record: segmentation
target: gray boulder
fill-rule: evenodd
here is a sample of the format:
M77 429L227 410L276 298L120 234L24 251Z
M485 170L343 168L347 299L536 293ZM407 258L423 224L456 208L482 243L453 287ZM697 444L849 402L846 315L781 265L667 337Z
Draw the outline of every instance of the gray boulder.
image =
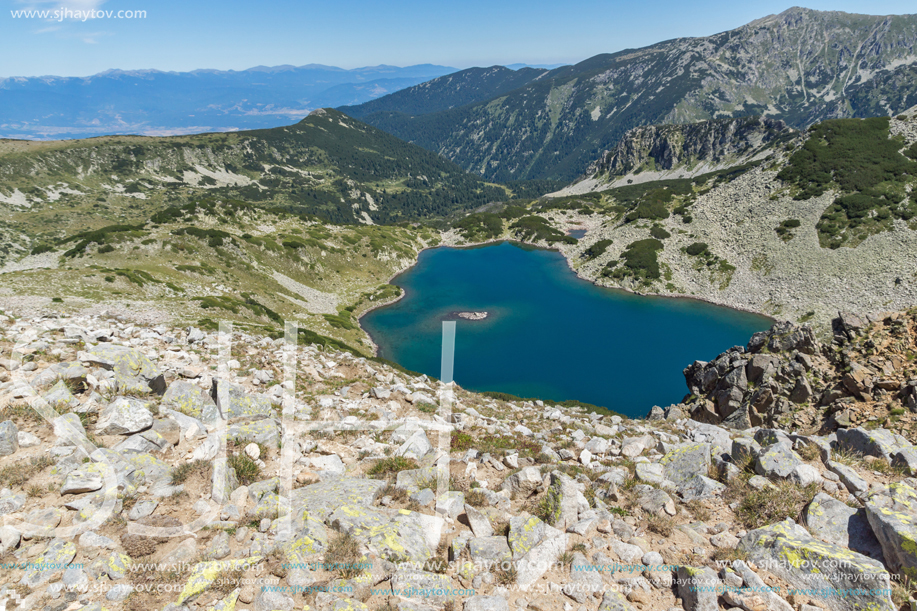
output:
M717 481L703 475L698 475L679 486L677 492L685 502L709 498L720 494L725 490L726 486Z
M488 537L493 535L494 531L490 521L484 514L472 506L466 503L464 506L465 514L471 529L476 537Z
M805 509L805 519L810 532L823 541L847 548L879 561L883 560L882 548L871 527L865 509L856 509L824 493L819 493Z
M837 429L837 446L865 456L869 455L879 457L891 461L893 454L899 450L901 445L893 433L885 429L865 430L867 429L859 428Z
M526 554L543 540L546 536L549 528L542 520L535 516L514 516L510 518L509 525L508 541L514 557L520 557Z
M82 361L86 361L114 372L119 388L133 388L136 381L140 381L146 389L160 395L166 391L166 385L163 374L156 364L138 350L124 346L109 344L100 344L85 352L81 352L77 357Z
M494 567L498 568L503 563L512 560L513 555L505 537L501 536L492 536L488 537L475 537L469 540L468 547L472 561L478 565L486 567Z
M553 471L550 476L550 485L547 491L547 501L551 510L550 523L559 529L564 530L579 521L579 512L589 510L589 504L583 493L583 484L577 482L565 474L558 471Z
M697 476L707 476L711 461L710 455L712 446L708 443L687 443L679 446L666 453L660 462L664 467L665 478L673 482L678 486Z
M770 478L779 478L784 479L789 477L799 465L803 464L802 459L792 450L791 446L781 442L778 442L762 448L755 462L755 472L759 475Z
M738 549L746 553L749 560L760 566L766 567L770 572L789 583L792 587L819 590L825 593L822 599L829 608L841 611L854 611L867 608L885 611L895 611L890 596L891 589L889 574L881 563L840 546L815 539L802 527L789 519L784 521L751 531L741 538ZM856 590L863 594L846 596L852 590Z
M214 378L210 394L222 417L227 420L256 420L270 417L273 413L271 401L267 396L245 392L242 387Z
M173 382L169 385L162 398L161 404L163 408L171 409L209 424L216 422L219 418L219 412L213 398L197 385L189 382L179 380Z
M73 395L70 389L63 380L60 380L50 388L48 392L43 395L43 399L56 411L67 411L80 405L80 401Z
M917 501L917 491L905 483L893 483L870 495L865 505L866 515L873 532L881 545L886 566L892 571L898 573L913 574L917 573Z
M506 478L503 483L502 489L510 492L514 498L527 498L543 487L543 477L538 467L525 467L516 473Z
M716 574L711 568L696 568L682 565L678 567L676 574L677 579L678 595L682 599L684 611L718 611L719 607L717 602L718 596L716 589L719 584Z
M12 420L8 420L0 423L0 456L5 456L14 454L19 449L18 436L18 428Z
M149 429L153 424L153 416L150 410L150 404L135 398L119 397L104 408L96 424L96 433L104 435L127 435Z

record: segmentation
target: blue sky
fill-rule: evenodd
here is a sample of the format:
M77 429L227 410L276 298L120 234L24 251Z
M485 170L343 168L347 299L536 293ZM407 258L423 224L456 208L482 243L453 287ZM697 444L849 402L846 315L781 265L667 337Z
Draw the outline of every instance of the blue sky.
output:
M716 0L583 1L567 3L550 0L465 0L456 3L433 0L338 0L334 2L304 2L300 0L243 1L139 0L0 0L0 77L48 75L84 76L108 69L154 69L186 71L200 68L243 69L258 65L322 63L347 68L381 64L405 65L431 63L460 67L515 63L573 63L600 53L641 46L676 37L708 35L737 27L753 19L789 8L793 3ZM85 21L12 18L11 10L56 10L63 7L71 10L146 11L145 19L89 19ZM840 1L806 3L807 8L876 14L917 13L913 0Z

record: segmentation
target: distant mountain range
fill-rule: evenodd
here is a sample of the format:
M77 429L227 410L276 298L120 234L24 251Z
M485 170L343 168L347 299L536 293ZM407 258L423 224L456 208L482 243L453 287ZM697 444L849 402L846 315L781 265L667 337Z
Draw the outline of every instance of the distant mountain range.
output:
M316 108L362 103L454 71L451 67L425 64L402 68L384 65L347 70L330 66L313 64L302 66L260 66L240 71L198 70L191 72L165 72L154 70L123 71L113 70L86 77L15 77L0 79L0 137L33 139L72 138L117 134L166 135L278 127L300 120Z
M449 158L467 170L497 181L543 178L571 180L583 175L591 164L616 145L628 130L642 125L690 123L709 119L765 115L799 130L823 119L891 115L917 104L917 15L871 16L793 8L778 15L764 17L739 28L708 37L675 39L639 49L599 55L575 65L544 72L532 70L509 73L496 69L467 69L343 111L390 133Z

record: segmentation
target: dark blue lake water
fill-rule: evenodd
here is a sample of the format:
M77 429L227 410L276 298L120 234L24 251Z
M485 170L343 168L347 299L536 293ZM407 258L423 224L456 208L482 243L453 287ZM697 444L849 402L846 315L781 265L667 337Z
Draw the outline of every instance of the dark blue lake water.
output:
M768 318L692 300L637 296L623 291L600 288L575 276L560 253L507 242L475 248L438 248L422 252L417 265L392 281L407 292L401 301L366 314L360 322L380 348L380 355L414 371L440 376L442 322L460 311L488 311L485 321L457 321L454 378L461 387L477 391L497 391L554 401L574 399L603 406L629 416L644 417L652 406L676 403L688 392L681 371L695 359L708 360L733 345L744 345L753 333L771 327Z

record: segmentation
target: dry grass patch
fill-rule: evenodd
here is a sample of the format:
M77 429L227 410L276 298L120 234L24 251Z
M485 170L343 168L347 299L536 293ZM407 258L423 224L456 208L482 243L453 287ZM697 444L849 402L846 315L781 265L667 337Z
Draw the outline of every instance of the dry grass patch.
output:
M647 529L662 536L668 537L674 532L675 526L675 520L671 517L667 515L658 514L649 517L646 522Z
M173 468L170 473L170 482L173 486L185 483L192 475L197 474L204 480L209 480L212 474L212 462L199 459L187 463L183 463Z
M745 529L751 530L791 518L799 523L802 510L818 492L818 485L814 483L804 487L786 480L782 480L760 490L754 489L745 482L735 482L727 491L727 502L740 502L735 511L736 518Z
M357 566L362 557L360 553L359 544L356 538L351 533L339 533L330 540L322 561L328 569L339 574L343 579L349 579L358 575L362 571Z
M0 470L0 487L8 487L21 486L32 479L43 470L54 465L53 459L49 456L42 456L20 461L4 467Z

